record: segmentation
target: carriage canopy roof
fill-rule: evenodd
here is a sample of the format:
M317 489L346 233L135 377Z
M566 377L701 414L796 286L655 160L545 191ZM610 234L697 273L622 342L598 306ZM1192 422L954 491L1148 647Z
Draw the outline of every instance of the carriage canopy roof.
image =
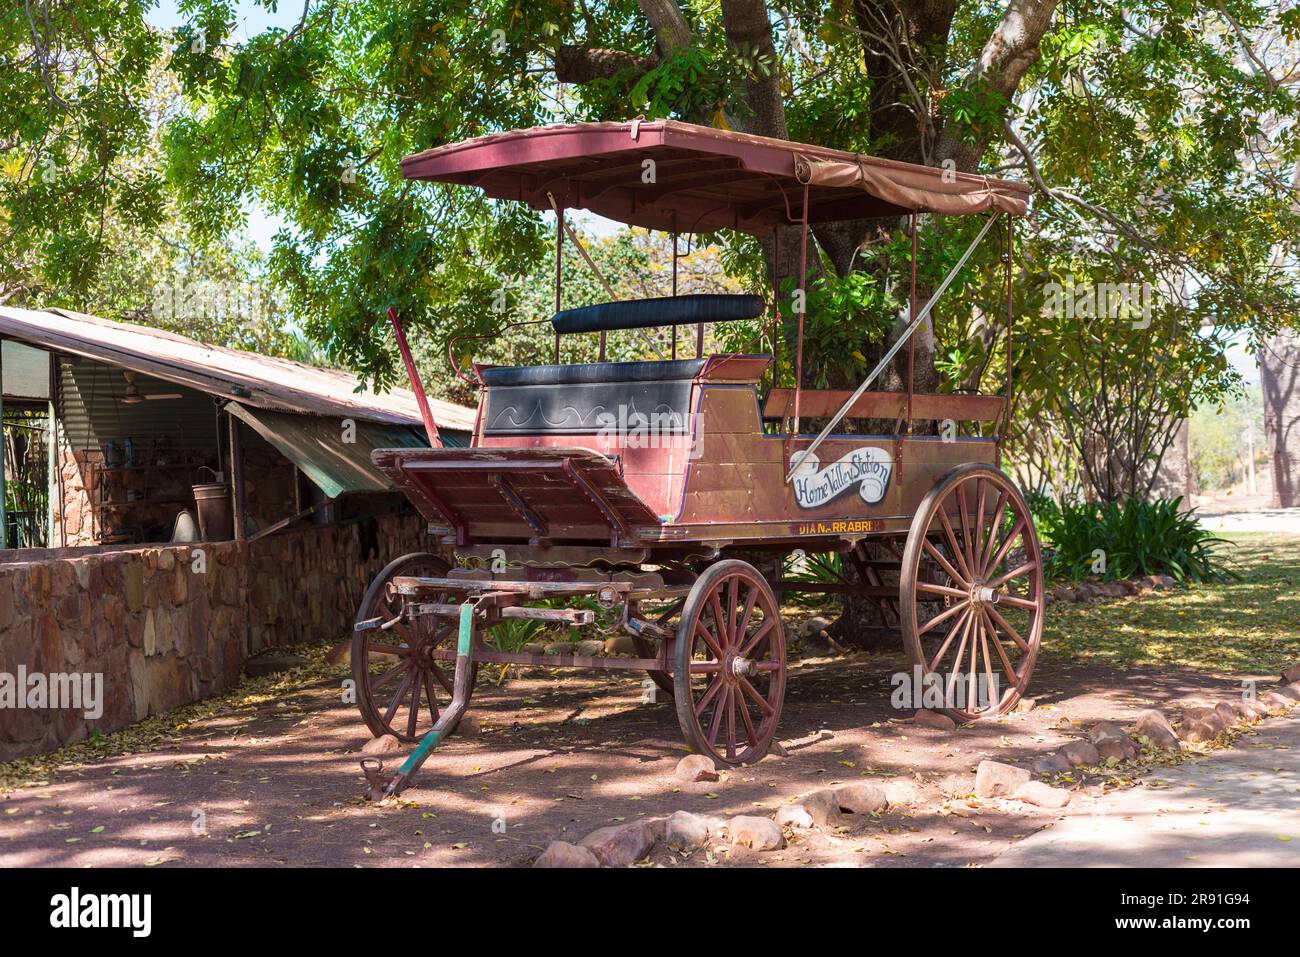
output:
M406 157L400 162L405 178L477 186L492 198L525 202L535 209L550 209L552 195L558 207L586 209L616 221L659 230L691 232L728 228L757 233L801 221L804 186L808 187L809 221L813 223L927 212L954 216L991 210L1024 215L1030 188L1020 183L877 158L849 152L669 120L552 125L493 134L435 148Z

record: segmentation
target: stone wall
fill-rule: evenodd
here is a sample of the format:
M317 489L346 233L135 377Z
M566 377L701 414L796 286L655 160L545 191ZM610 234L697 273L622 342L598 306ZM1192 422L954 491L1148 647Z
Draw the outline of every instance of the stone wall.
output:
M104 733L213 694L236 683L247 656L275 646L311 641L337 641L346 636L365 587L374 573L395 556L428 548L420 518L410 512L365 519L345 525L309 526L253 542L131 548L77 548L0 552L0 681L24 668L28 674L102 673L103 714L96 720L87 719L81 710L0 706L0 760L46 751L86 737L96 728Z

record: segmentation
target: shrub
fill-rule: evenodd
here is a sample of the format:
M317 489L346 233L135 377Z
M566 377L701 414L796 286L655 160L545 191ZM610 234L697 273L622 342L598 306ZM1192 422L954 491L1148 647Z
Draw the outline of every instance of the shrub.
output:
M1108 580L1167 573L1181 583L1215 581L1238 577L1221 551L1229 543L1201 526L1192 509L1182 510L1182 498L1150 500L1131 499L1123 505L1112 503L1068 503L1062 506L1041 495L1030 500L1037 530L1044 547L1045 578L1072 580L1095 576ZM1099 554L1104 557L1104 571L1093 570Z

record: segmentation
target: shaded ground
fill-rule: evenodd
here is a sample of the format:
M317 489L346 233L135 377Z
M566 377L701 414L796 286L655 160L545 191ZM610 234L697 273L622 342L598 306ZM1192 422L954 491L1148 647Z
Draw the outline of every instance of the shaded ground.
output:
M907 667L899 655L801 661L792 667L780 735L788 753L727 774L715 784L678 785L672 771L685 752L670 702L644 704L640 677L537 673L497 688L484 676L470 710L483 727L477 737L454 737L395 806L366 803L356 753L368 737L353 707L341 702L342 670L313 669L278 685L264 681L56 758L0 766L0 862L0 866L356 865L361 866L526 864L553 839L575 840L604 824L684 810L718 816L768 811L819 788L865 779L886 786L893 808L835 833L810 832L782 851L756 855L715 848L683 857L661 848L652 861L662 865L980 866L1044 827L1083 816L1113 813L1114 790L1130 786L1142 768L1123 767L1065 782L1077 790L1069 808L1048 812L1012 802L971 800L975 764L988 757L1020 764L1063 743L1097 720L1125 721L1147 706L1165 707L1186 697L1229 698L1244 679L1275 680L1278 663L1300 659L1296 601L1300 556L1296 539L1243 537L1244 582L1090 605L1054 606L1032 689L1037 709L949 732L911 726L890 705L889 674ZM1257 729L1237 742L1248 749Z
M433 757L399 806L381 807L364 802L355 751L367 740L353 709L340 703L335 681L321 682L247 711L207 718L151 752L112 758L63 773L47 785L14 791L0 798L0 866L217 865L439 865L526 864L553 838L577 838L608 823L678 810L726 816L775 807L812 790L865 777L886 784L897 809L837 835L813 833L785 850L744 859L748 864L982 865L1019 839L1063 816L1087 811L1082 796L1064 813L963 800L973 784L973 766L984 756L1015 762L1063 743L1080 730L1055 728L1063 714L1078 722L1118 718L1213 687L1230 694L1234 682L1186 672L1161 673L1045 662L1035 682L1041 705L1034 711L948 733L904 724L889 704L887 677L902 661L865 657L848 662L802 663L792 674L782 729L789 755L730 773L715 784L678 785L671 774L683 751L670 704L642 705L640 681L594 676L517 680L501 691L481 687L473 708L484 727L477 738L455 739ZM709 863L711 855L699 852L685 862L664 850L655 857L660 863ZM1106 783L1096 779L1083 786L1090 793L1105 791Z

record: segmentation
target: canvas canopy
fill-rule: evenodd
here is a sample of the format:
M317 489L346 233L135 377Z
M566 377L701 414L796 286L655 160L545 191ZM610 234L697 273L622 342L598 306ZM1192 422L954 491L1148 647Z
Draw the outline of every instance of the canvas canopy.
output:
M427 150L404 158L401 167L406 178L476 186L493 198L525 202L535 209L564 208L586 209L619 222L678 233L730 228L759 234L801 221L804 192L807 187L809 223L927 212L954 216L995 210L1024 215L1030 187L1020 183L882 159L849 152L669 120L558 125L493 134Z

